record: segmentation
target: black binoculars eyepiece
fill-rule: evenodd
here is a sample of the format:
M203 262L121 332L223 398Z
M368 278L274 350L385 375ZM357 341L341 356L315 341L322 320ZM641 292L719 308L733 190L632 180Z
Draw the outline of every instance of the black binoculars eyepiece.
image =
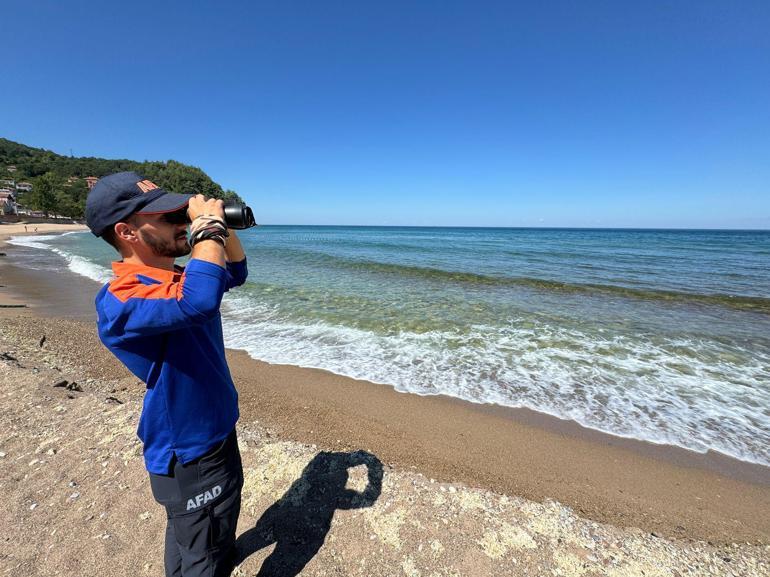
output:
M224 206L225 222L228 228L239 230L250 228L256 226L254 216L251 208L245 204L235 201L225 201Z

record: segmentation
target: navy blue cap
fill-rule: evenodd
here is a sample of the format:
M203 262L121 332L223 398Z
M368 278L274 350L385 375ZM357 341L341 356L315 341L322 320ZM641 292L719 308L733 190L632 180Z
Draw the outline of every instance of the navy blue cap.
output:
M156 214L176 211L186 206L193 194L181 194L168 192L147 179L134 172L120 172L99 179L88 195L86 202L86 221L93 234L99 238L110 227L135 213L142 214Z

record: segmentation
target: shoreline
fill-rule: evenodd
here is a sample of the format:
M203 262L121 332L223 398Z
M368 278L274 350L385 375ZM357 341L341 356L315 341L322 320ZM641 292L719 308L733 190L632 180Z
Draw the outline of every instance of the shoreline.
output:
M341 377L327 371L283 365L272 365L252 359L242 351L233 351L228 357L234 379L239 385L242 418L268 422L278 436L340 450L361 446L395 467L421 471L442 481L455 481L537 501L556 499L585 517L619 526L634 526L669 537L682 537L724 542L737 538L770 543L770 469L726 458L734 468L726 475L715 471L710 457L675 447L645 446L652 454L639 451L645 442L625 440L595 431L574 435L580 425L565 423L570 432L553 430L554 418L530 411L534 423L523 422L521 410L484 406L445 396L425 397L397 392L391 387ZM240 386L258 378L260 387Z
M4 242L11 236L28 236L52 234L57 234L72 231L84 231L89 229L85 224L70 223L37 223L27 224L23 222L17 223L8 223L0 222L0 246L3 246ZM25 226L34 230L24 230Z
M542 503L424 477L423 473L395 468L371 453L359 450L331 452L276 436L260 424L242 419L237 429L244 470L244 484L237 532L238 565L233 575L255 575L271 567L270 574L326 576L389 577L393 575L472 575L480 577L519 577L523 575L682 575L764 577L770 564L770 548L750 543L715 544L685 539L667 539L656 534L590 521L551 499ZM0 482L0 524L15 528L15 540L0 561L5 573L32 575L98 575L106 572L117 577L161 573L166 512L153 502L135 430L144 392L139 382L104 365L111 379L90 379L85 371L94 369L88 343L77 339L60 355L60 331L78 330L83 323L40 318L33 328L52 336L42 346L18 331L31 323L0 325L0 421L7 434L0 442L0 458L8 474ZM79 386L66 389L58 385L63 377ZM89 362L87 369L72 362Z
M83 294L88 294L95 282L69 271L67 281L59 285L65 290L54 290L49 274L43 271L22 268L19 264L10 262L12 257L0 256L0 297L0 311L22 314L34 310L36 314L83 318L94 317L91 302L83 298ZM47 223L28 225L29 228L38 228L37 232L24 231L24 223L0 223L0 253L12 253L17 247L6 242L12 236L39 236L85 230L89 230L84 224L55 224Z
M273 365L252 359L243 351L227 350L232 374L240 393L241 422L259 422L280 437L336 450L362 448L400 469L415 470L444 481L456 481L538 501L552 498L573 508L579 515L618 526L635 526L674 538L700 539L723 543L739 540L770 544L770 469L711 452L702 454L678 447L622 438L534 411L474 403L442 395L424 396L397 392L393 387L344 377L323 370L284 365ZM2 303L10 290L17 295L25 291L31 305L28 309L0 309L0 316L17 325L13 318L40 317L40 326L58 322L51 317L85 318L78 314L60 314L80 310L56 300L62 295L88 312L99 284L67 270L57 281L58 291L42 278L34 296L26 290L35 279L11 262L3 263ZM113 376L123 369L99 344L92 324L68 322L68 332L98 349L99 365ZM62 339L62 354L66 354L66 338Z

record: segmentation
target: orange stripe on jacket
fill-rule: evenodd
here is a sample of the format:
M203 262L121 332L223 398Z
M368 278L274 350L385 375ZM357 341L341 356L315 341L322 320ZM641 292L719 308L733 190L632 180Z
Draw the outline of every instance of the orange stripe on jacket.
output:
M142 283L135 275L131 274L117 278L110 283L108 291L119 300L125 302L131 298L158 299L168 299L173 298L180 300L182 296L183 275L175 275L176 281L147 284Z

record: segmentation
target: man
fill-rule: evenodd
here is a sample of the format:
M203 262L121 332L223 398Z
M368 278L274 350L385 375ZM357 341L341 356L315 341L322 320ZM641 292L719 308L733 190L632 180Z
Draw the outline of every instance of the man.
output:
M197 195L169 193L134 172L121 172L100 179L87 197L86 216L90 230L116 248L123 258L111 265L115 276L96 296L99 338L147 387L137 433L144 445L144 458L154 498L166 508L165 569L167 576L229 575L233 565L236 526L239 514L243 474L234 426L238 418L237 394L226 363L219 306L224 292L246 281L246 259L238 238L225 227L222 201ZM175 258L193 253L184 270L174 265Z

